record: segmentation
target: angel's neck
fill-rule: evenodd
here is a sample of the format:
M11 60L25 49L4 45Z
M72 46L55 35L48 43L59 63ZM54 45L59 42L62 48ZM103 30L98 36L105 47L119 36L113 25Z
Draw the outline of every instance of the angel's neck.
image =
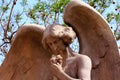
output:
M68 47L66 47L66 49L61 55L63 59L63 66L65 66L68 58L72 57L73 55L70 48Z

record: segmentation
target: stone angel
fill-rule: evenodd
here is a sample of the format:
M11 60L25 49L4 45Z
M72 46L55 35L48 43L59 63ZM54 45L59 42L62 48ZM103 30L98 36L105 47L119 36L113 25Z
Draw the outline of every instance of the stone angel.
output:
M105 19L93 8L87 4L80 0L71 0L66 6L64 10L64 21L68 26L69 27L65 27L63 26L58 24L54 24L50 25L46 28L36 24L30 24L22 26L17 32L10 49L5 59L0 68L0 80L120 80L120 75L119 77L120 69L120 59L117 45L113 34L109 27L109 25ZM73 42L73 40L77 35L80 46L80 51L76 54L69 46L69 44Z

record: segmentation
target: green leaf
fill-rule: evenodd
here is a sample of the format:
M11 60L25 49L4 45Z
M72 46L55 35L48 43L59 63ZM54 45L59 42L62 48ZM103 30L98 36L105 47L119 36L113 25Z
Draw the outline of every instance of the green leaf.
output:
M22 19L21 15L17 14L16 17L17 22L18 21Z
M4 13L6 11L10 8L7 6L2 6L1 8Z
M64 6L65 7L68 2L70 2L70 0L55 0L53 4L51 6L51 11L56 13L61 12L62 14L63 10Z
M10 26L8 30L8 32L11 32L12 28L12 26Z
M2 19L3 23L5 20L6 19Z
M108 5L104 4L103 6L104 8L108 8Z
M120 15L119 12L116 16L115 14L115 20L118 22L120 22Z
M117 8L120 9L120 5L117 5Z
M22 2L20 3L23 7L24 6L28 5L27 0L22 0Z
M108 13L107 16L107 21L110 22L112 20L114 15L116 14L112 13Z

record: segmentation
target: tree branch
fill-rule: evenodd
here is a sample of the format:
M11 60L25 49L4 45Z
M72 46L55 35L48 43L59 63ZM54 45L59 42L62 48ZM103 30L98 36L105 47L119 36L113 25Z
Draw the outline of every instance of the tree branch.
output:
M14 0L10 13L8 20L7 27L5 30L4 34L4 38L8 37L7 36L7 32L9 28L11 18L14 6L16 5L16 1L18 0Z
M1 48L4 44L9 44L11 42L4 42L4 43L0 45Z

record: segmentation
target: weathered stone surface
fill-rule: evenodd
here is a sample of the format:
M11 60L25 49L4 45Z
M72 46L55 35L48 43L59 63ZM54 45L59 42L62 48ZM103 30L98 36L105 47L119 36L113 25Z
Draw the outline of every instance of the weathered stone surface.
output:
M20 29L17 33L17 35L14 40L10 50L3 63L0 68L0 80L52 80L50 79L52 74L50 72L49 60L48 60L50 56L51 55L46 53L48 52L45 50L44 49L41 45L42 45L42 40L41 42L42 34L44 29L45 28L38 25L33 25L29 24L31 25L25 25L21 28Z
M79 40L80 46L80 54L84 54L89 56L92 60L93 67L92 72L92 80L120 80L120 75L119 77L120 71L120 58L119 54L118 49L115 38L114 37L112 31L111 31L107 22L97 11L88 5L83 2L79 0L72 0L67 6L64 13L64 20L66 24L73 27L73 28L76 32Z
M117 45L114 37L111 30L110 29L108 24L98 12L94 9L88 5L79 0L72 0L67 6L65 9L64 14L64 19L65 23L72 27L75 31L78 37L80 45L80 54L84 54L89 56L92 60L92 73L91 75L92 79L90 80L120 80L120 75L119 77L120 71L120 59ZM31 25L25 25L21 28L19 29L15 38L12 44L11 48L4 61L0 68L0 80L53 80L51 68L50 63L51 54L46 50L43 48L42 43L43 32L45 28L38 25L33 25L29 24Z

